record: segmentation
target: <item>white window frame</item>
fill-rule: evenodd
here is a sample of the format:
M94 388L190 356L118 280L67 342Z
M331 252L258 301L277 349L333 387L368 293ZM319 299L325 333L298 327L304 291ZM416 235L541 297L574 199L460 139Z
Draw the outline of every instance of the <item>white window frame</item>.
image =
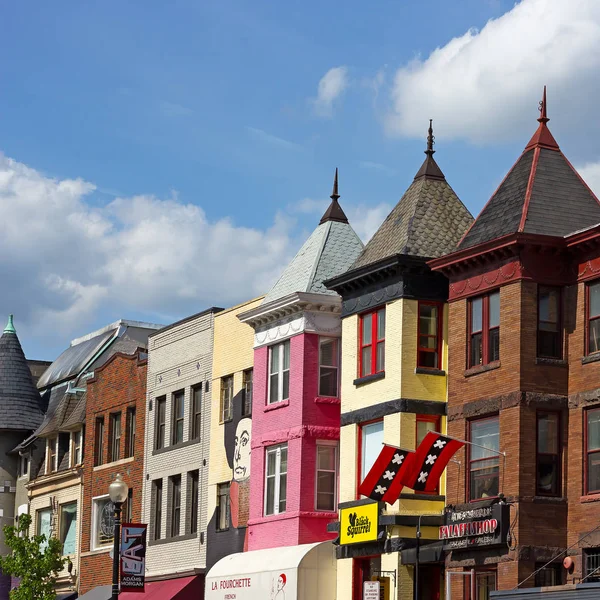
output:
M106 544L98 545L96 544L97 536L97 521L98 501L108 499L110 502L109 494L103 494L105 495L97 496L92 498L92 516L91 533L90 550L99 550L111 548L114 540Z
M339 468L339 445L337 441L329 440L319 440L316 442L315 453L315 488L314 503L315 511L320 512L337 512L338 496ZM334 448L335 457L334 458L335 468L334 475L335 473L334 482L334 496L333 509L329 510L327 509L320 509L317 507L318 497L318 477L319 471L330 472L329 470L319 469L318 460L318 451L319 447L330 447Z
M280 494L281 490L280 486L281 482L281 451L284 447L288 452L287 461L289 464L289 450L287 442L286 443L270 446L265 449L265 466L264 471L265 475L264 480L264 505L263 512L265 516L283 514L279 512ZM267 511L268 496L267 498L268 488L267 482L269 477L274 477L275 479L273 509L273 513L269 514ZM268 458L270 453L276 453L275 476L268 476ZM286 496L286 510L283 512L287 512L287 493ZM288 471L286 470L285 474L287 475ZM287 486L287 477L286 479L286 488Z
M46 454L47 454L46 467L46 474L50 474L58 470L58 436L47 439ZM50 453L52 443L54 443L54 455L53 464L51 464L51 451Z
M291 347L290 340L288 339L268 347L268 377L267 404L274 404L285 400L289 400L290 388L290 380L288 374L288 396L284 398L283 395L283 388L284 374L286 371L290 374L291 360ZM271 402L271 377L276 374L278 375L278 380L277 399ZM272 363L273 349L280 346L281 350L279 353L278 359L277 371L272 371ZM286 344L288 346L289 360L289 365L287 369L283 369L284 365L285 348Z
M319 367L317 375L317 384L318 396L323 397L339 398L340 396L340 338L331 336L319 336L319 355L318 359L319 363ZM327 396L321 393L320 385L321 379L321 368L332 369L336 369L336 396ZM324 342L331 342L331 341L335 342L337 347L335 357L335 366L321 364L321 347Z
M77 500L69 500L59 505L58 512L59 517L58 522L58 538L61 543L61 556L76 556L78 547L78 534L79 504ZM73 504L76 506L75 519L75 552L68 554L64 554L64 540L61 539L63 531L62 529L63 525L62 521L63 519L63 507Z
M82 463L83 435L83 431L81 429L71 432L71 466L74 467ZM76 456L76 447L77 449L76 436L79 433L79 458L78 462L75 458Z

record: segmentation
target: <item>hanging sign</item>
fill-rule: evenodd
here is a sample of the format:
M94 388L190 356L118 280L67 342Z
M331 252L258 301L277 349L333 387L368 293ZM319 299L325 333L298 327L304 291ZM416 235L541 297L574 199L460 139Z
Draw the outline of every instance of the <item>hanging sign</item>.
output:
M477 547L485 547L506 544L510 518L510 505L497 503L493 505L461 511L447 511L445 517L445 524L439 527L439 539L443 541L443 547L447 550L456 550Z
M144 592L145 580L145 563L146 547L147 525L143 524L123 524L121 531L121 548L120 552L121 578L121 592Z
M363 596L363 600L380 600L380 585L379 581L365 581L364 584Z
M370 503L358 505L340 509L340 544L344 545L376 541L378 536L378 528L379 506L379 502L370 502Z

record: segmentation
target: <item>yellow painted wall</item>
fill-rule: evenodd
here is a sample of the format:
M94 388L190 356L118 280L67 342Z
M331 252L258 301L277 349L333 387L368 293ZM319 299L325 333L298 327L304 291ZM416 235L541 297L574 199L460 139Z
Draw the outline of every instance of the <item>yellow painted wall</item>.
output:
M359 318L357 314L342 320L342 333L341 412L343 413L401 398L447 402L447 376L416 374L417 351L418 302L414 300L400 299L386 304L386 338L385 378L356 387L353 382L358 376L358 332ZM340 447L340 502L356 500L358 457L358 424L341 427ZM415 449L416 439L416 415L412 413L397 413L384 417L384 442L407 449ZM382 570L396 570L398 575L395 600L412 600L413 578L413 567L400 565L398 553L382 554ZM412 515L444 513L444 501L400 499L392 506L387 507L387 513ZM352 598L352 559L338 560L338 600ZM446 304L443 314L442 369L447 370L447 353L448 309ZM391 530L392 537L415 537L416 527L396 527ZM422 527L422 539L438 539L438 530L434 527ZM440 484L440 493L445 494L445 476ZM441 418L441 430L445 431L447 419ZM405 489L404 493L411 494L413 490Z
M262 296L223 311L215 315L214 322L214 341L212 375L212 390L210 454L208 482L208 512L209 518L215 511L217 494L216 489L217 484L231 481L232 473L227 461L224 443L224 425L219 422L221 377L234 375L234 396L242 389L243 371L253 367L254 349L254 330L250 325L240 322L236 315L259 306L262 300Z

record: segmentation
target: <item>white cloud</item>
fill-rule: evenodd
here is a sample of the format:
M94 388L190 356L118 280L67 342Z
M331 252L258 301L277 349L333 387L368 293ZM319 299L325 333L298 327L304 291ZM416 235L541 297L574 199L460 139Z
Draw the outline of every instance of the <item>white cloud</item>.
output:
M489 21L480 31L472 29L434 50L425 60L418 57L397 71L392 90L392 109L384 122L388 133L412 137L424 137L428 119L433 117L436 134L440 139L461 138L478 143L523 137L523 126L528 133L535 124L535 102L540 98L543 84L548 84L550 118L558 105L570 103L569 111L560 110L562 124L572 118L581 125L590 116L600 84L597 74L600 63L600 2L595 0L523 0L501 17ZM568 119L562 118L565 113L573 114Z
M261 129L248 126L244 127L254 138L271 145L290 150L301 150L302 146L293 142L284 139L271 134Z
M296 242L289 238L293 221L279 214L268 229L259 229L238 226L231 219L209 220L201 207L179 201L176 196L165 200L150 196L120 197L101 208L95 208L90 200L96 186L79 179L54 179L0 154L0 208L4 217L0 222L0 276L4 284L0 301L0 314L14 313L27 330L54 330L65 336L78 332L103 311L123 317L136 313L181 317L213 304L227 305L265 292L294 254Z
M348 85L347 67L343 66L331 68L321 79L318 85L317 97L312 100L314 110L317 115L323 117L331 117L333 113L333 105L335 101L344 91Z
M366 244L377 230L384 220L392 210L392 206L386 203L381 203L376 206L370 207L362 204L349 206L346 212L350 223L363 242Z

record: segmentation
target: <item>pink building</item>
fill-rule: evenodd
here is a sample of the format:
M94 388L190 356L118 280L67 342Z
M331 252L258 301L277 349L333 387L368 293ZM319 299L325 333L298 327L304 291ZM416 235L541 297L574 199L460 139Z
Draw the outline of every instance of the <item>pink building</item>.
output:
M322 282L346 271L364 248L362 243L350 225L338 202L336 171L332 201L317 227L285 270L260 306L238 316L241 320L252 325L255 331L254 380L252 415L253 423L251 461L252 480L250 490L250 517L248 525L248 550L307 544L336 538L336 534L327 532L327 524L336 519L338 480L340 416L339 375L341 323L340 319L341 301L338 295L326 289Z

